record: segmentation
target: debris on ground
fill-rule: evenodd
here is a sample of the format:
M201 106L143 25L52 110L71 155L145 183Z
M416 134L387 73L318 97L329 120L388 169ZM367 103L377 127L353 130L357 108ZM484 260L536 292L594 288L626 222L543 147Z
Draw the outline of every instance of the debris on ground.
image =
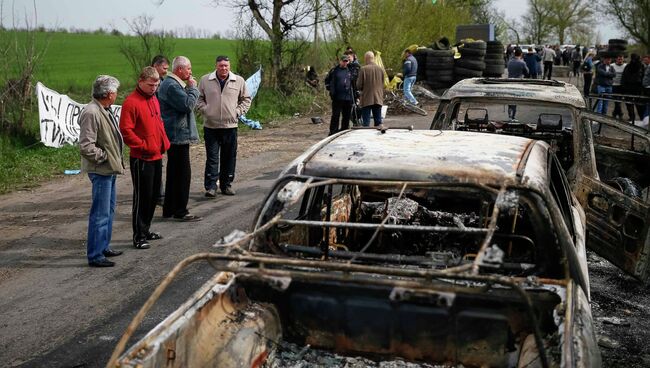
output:
M317 349L312 349L310 345L302 346L284 341L282 341L279 345L275 356L269 359L265 366L267 368L315 368L319 367L338 368L450 368L453 366L439 365L434 365L423 363L408 362L401 359L383 360L378 362L361 356L351 357L343 356L326 351Z

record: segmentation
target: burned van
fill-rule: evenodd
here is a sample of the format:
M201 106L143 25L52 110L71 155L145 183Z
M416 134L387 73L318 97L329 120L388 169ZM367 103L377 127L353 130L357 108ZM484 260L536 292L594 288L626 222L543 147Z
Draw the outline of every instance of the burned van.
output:
M549 144L566 173L572 189L586 212L588 233L587 246L642 282L650 282L650 202L648 193L650 185L650 171L645 168L650 159L650 136L647 130L588 111L583 98L575 86L563 82L543 80L474 78L461 81L444 93L430 129L484 132L543 140Z
M249 233L237 233L219 243L215 253L198 254L182 262L171 275L195 260L209 259L219 272L177 310L122 355L129 333L120 340L109 366L132 367L264 367L308 366L419 367L600 367L601 361L592 326L585 244L585 216L569 186L560 162L547 143L530 139L469 132L358 129L341 132L316 144L287 167L269 192ZM132 331L171 278L160 286L127 330Z

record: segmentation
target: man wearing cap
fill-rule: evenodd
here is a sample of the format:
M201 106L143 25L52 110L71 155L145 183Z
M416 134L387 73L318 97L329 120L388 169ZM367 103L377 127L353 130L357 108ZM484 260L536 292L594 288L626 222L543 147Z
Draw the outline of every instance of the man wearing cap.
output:
M325 79L325 86L329 93L332 100L332 114L330 124L329 135L332 135L340 131L349 129L351 111L353 100L352 75L348 67L351 58L345 54L340 57L339 64L330 70Z

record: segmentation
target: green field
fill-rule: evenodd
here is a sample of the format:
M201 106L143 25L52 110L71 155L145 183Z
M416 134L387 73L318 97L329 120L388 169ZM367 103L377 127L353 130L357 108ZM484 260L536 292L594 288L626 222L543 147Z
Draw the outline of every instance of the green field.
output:
M123 86L131 88L134 84L131 67L120 52L120 37L111 35L59 33L38 33L39 44L47 44L47 50L36 76L36 80L61 93L68 93L76 97L85 90L89 96L91 84L98 74L107 74L112 75L119 79ZM171 62L173 56L181 55L186 56L192 61L193 73L197 79L201 76L214 70L215 56L222 54L230 56L233 64L233 70L236 70L235 50L236 40L190 39L175 39L174 55L167 55ZM123 89L119 101L129 92Z
M119 79L122 85L116 103L120 105L136 84L131 66L120 52L121 37L105 34L84 34L53 32L41 32L36 34L38 45L48 45L35 74L34 84L40 81L46 86L81 103L87 103L90 99L92 83L98 74L109 74ZM79 169L78 147L67 146L59 149L45 147L39 143L38 109L35 98L27 115L29 136L18 139L0 135L0 194L20 188L30 188L53 176L61 175L65 169ZM326 98L324 93L317 95L307 87L297 88L290 97L262 85L247 115L251 119L259 120L263 124L299 112L304 112L313 108L312 103L316 97ZM197 79L214 70L215 56L228 55L231 60L232 70L237 73L237 62L235 53L237 40L197 39L174 39L175 45L173 55L167 55L170 60L177 55L187 56L192 61L193 73ZM0 29L0 45L6 45L4 41L27 36L24 32L5 31ZM9 78L15 78L10 75L0 75L0 87ZM200 116L196 119L201 133L202 120ZM24 39L19 41L19 45L26 45ZM241 125L243 130L249 130Z

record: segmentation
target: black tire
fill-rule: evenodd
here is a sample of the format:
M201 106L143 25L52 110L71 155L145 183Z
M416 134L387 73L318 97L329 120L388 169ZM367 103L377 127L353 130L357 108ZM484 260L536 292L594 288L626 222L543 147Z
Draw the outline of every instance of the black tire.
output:
M485 59L499 59L504 60L504 54L502 53L487 53L484 58Z
M455 61L455 66L456 66L468 69L477 70L485 70L486 66L486 63L482 61L476 61L476 60L460 58Z
M454 55L454 51L452 50L439 50L427 49L427 58L432 57L453 57Z
M453 68L449 69L427 69L427 78L431 78L447 76L453 76Z
M497 75L502 75L505 71L505 67L503 66L497 66L489 65L485 67L484 73L485 75L485 73Z
M461 67L456 67L458 66L454 67L454 75L457 77L461 77L461 79L474 77L478 77L482 76L483 72L484 71L478 70L468 69Z
M489 49L490 46L494 47L499 46L499 47L503 47L503 43L501 41L495 40L493 41L488 41L487 40L486 45Z
M459 51L461 55L461 57L468 57L466 56L473 57L483 57L486 55L486 51L484 50L468 48L460 48Z
M463 48L474 49L482 50L486 50L487 44L483 41L475 41L473 42L468 42L464 43Z
M628 41L624 39L609 39L608 42L609 45L616 44L624 45L626 46L628 45Z
M442 64L434 63L430 64L428 63L425 68L427 69L425 70L433 70L431 71L440 70L448 70L453 69L454 65L454 63L452 62L450 63L446 63Z
M454 58L452 57L441 57L429 56L431 57L427 57L426 62L428 64L440 64L453 63Z

